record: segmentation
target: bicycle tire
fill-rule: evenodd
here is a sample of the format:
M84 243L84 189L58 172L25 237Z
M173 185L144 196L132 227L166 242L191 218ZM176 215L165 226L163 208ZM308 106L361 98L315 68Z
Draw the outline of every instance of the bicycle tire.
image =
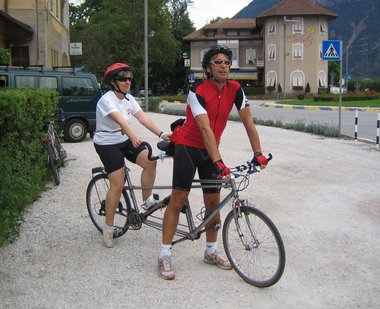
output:
M51 144L47 144L48 158L48 163L51 169L54 181L56 185L59 185L60 183L60 176L59 171L58 160L56 150L55 150L53 145Z
M281 277L285 268L285 251L283 242L279 232L273 222L261 211L251 206L240 206L240 216L236 216L237 210L232 210L226 217L223 228L223 242L225 251L228 259L236 272L247 282L257 287L268 287L274 285Z
M62 146L61 142L60 141L59 137L56 131L54 131L54 146L57 151L58 162L58 166L61 167L64 165L64 161L66 157L66 152Z
M93 177L89 183L87 188L86 195L86 199L87 209L92 222L101 233L104 230L102 229L105 219L105 205L106 195L109 189L109 182L107 174L102 173ZM122 196L119 202L118 207L115 214L114 221L114 238L119 237L125 234L129 228L128 219L128 215L131 208L131 203L127 192L123 191Z

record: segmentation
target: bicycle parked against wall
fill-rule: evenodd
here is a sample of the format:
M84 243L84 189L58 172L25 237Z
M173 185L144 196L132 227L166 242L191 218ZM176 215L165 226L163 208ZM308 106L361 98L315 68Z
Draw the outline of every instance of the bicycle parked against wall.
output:
M47 150L48 155L47 158L47 163L51 170L55 184L58 185L60 184L60 167L63 166L64 160L66 156L66 153L61 144L57 133L54 126L54 123L64 121L63 112L60 108L56 113L52 114L45 118L44 122L44 126L43 130L47 133L47 136L41 141Z
M259 172L259 168L249 161L244 164L231 168L231 180L214 180L206 181L194 180L192 189L208 186L219 186L230 191L221 201L219 205L205 218L204 211L194 216L188 199L182 210L184 217L178 226L172 245L188 240L196 240L205 232L207 223L227 204L231 205L231 210L224 220L222 233L225 252L229 261L239 276L252 285L259 287L268 287L276 283L282 276L285 266L285 251L282 239L278 230L268 216L254 206L247 200L240 198L239 193L245 190L249 184L249 177L254 173ZM162 231L162 221L163 209L169 204L170 194L162 199L147 211L143 210L138 204L136 197L136 191L142 190L142 186L135 186L132 182L129 168L125 166L125 186L116 211L114 225L114 237L119 237L123 235L129 230L139 230L143 224ZM92 168L92 178L87 186L86 197L87 208L91 219L96 228L101 232L105 216L105 206L106 194L109 188L109 183L107 174L102 167ZM153 190L171 189L171 186L153 186ZM213 227L215 229L220 229L220 224ZM269 160L273 156L269 154ZM194 223L198 219L200 223Z

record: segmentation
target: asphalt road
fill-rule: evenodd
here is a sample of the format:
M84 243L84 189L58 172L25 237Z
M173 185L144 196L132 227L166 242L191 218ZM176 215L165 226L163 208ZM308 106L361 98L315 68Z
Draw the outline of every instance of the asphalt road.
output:
M339 108L329 110L324 108L310 109L306 109L302 107L292 106L282 107L284 106L277 105L272 101L250 100L253 116L258 119L265 120L279 120L285 123L290 123L301 122L307 124L316 123L339 127ZM377 128L377 120L380 113L380 109L361 109L358 113L358 125L357 132L358 139L374 142L376 141ZM341 110L341 134L350 137L354 138L355 132L355 110ZM165 103L165 106L170 107L170 109L184 109L186 105L184 104L172 103Z

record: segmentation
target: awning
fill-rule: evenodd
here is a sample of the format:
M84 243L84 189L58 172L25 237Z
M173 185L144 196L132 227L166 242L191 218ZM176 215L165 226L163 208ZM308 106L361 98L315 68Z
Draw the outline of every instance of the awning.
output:
M31 40L33 36L34 32L33 28L26 24L14 18L5 12L0 9L0 21L4 24L4 28L5 40L7 44L12 44L10 43L16 44Z

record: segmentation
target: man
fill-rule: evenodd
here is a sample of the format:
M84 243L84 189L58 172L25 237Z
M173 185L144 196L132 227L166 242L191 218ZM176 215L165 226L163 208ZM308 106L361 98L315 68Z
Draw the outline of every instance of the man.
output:
M175 277L171 261L171 245L178 224L180 212L189 194L192 182L197 169L200 179L230 178L230 170L224 163L218 148L221 136L225 128L230 113L234 104L244 125L247 134L256 160L261 168L265 168L268 162L262 154L259 136L254 124L248 103L244 93L239 83L235 81L229 81L228 77L232 60L232 53L230 49L220 45L216 45L208 50L205 54L202 63L207 79L190 90L188 97L188 104L186 112L186 120L182 126L177 126L171 137L171 142L175 144L173 168L173 187L170 201L164 215L162 243L158 260L159 272L161 278L172 281ZM206 250L204 256L204 262L228 270L232 268L229 262L217 252L217 230L212 228L221 221L218 213L206 228L210 228L206 232ZM204 188L203 195L206 211L206 215L220 203L220 188Z

